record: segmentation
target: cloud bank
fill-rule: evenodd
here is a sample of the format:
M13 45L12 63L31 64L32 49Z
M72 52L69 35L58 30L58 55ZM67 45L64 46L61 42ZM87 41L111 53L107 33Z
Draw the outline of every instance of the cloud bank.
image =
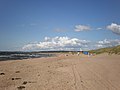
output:
M96 43L95 45L96 49L108 47L112 47L115 46L120 45L120 40L116 39L112 40L105 39L97 42Z
M112 31L112 32L117 34L120 35L120 25L113 23L110 25L109 25L106 27L107 29Z
M62 37L56 37L52 38L48 37L45 37L43 42L36 43L32 43L30 44L24 45L22 49L25 50L78 50L82 47L84 49L88 47L89 46L87 46L89 42L90 44L90 41L77 39L77 38Z
M51 38L49 37L45 37L43 41L41 42L39 42L27 44L22 47L22 50L32 50L30 51L35 50L47 51L51 51L56 50L54 51L61 50L80 50L80 47L83 51L84 50L98 49L101 48L110 47L120 45L120 40L117 39L111 40L106 39L94 42L87 40L81 40L77 38L61 37L55 37Z
M86 25L76 25L75 27L75 31L79 32L82 31L86 31L91 30L91 27Z

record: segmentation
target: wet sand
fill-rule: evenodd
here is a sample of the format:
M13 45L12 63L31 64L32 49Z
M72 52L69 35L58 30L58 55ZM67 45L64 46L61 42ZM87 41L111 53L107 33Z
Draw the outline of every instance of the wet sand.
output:
M110 56L106 54L104 54L93 56L87 57L89 56L82 55L76 56L78 55L71 55L65 56L64 54L60 54L60 55L56 57L42 58L28 59L24 60L6 61L1 61L0 64L0 90L120 90L120 56L116 55L112 55Z

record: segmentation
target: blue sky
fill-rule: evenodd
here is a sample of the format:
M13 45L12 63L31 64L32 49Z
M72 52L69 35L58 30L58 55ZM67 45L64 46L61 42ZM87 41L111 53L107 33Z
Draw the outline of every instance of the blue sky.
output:
M67 50L72 49L77 49L80 47L87 50L90 49L95 49L91 46L96 46L96 48L109 47L107 46L114 45L119 45L120 43L120 0L0 0L0 50L32 50L56 50L56 48L65 49ZM83 43L81 42L85 40L89 42L90 43ZM56 42L54 41L56 37L58 37ZM50 38L50 39L46 41L45 38ZM54 47L54 45L58 45L58 47ZM77 43L73 45L71 43ZM99 43L102 41L104 43ZM76 38L77 40L73 39ZM41 46L43 45L44 47Z

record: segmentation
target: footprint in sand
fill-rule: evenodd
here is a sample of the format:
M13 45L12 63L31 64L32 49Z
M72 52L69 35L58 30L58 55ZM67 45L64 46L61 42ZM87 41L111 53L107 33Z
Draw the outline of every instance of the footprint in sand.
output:
M5 73L0 73L0 75L5 75Z
M23 85L25 85L29 82L25 81L24 80Z
M18 89L19 90L25 89L25 86L19 86L17 87Z
M20 71L16 71L15 73L20 73Z
M20 80L22 78L12 78L12 80Z

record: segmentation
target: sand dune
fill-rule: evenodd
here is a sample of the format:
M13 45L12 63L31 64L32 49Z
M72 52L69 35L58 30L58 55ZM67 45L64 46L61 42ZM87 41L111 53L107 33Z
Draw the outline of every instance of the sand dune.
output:
M108 56L107 54L103 54L95 56L90 56L90 57L83 55L78 56L76 55L70 55L66 56L63 54L62 54L57 57L42 58L32 59L21 60L13 61L1 61L0 64L0 90L120 90L120 56L116 55L114 55Z

